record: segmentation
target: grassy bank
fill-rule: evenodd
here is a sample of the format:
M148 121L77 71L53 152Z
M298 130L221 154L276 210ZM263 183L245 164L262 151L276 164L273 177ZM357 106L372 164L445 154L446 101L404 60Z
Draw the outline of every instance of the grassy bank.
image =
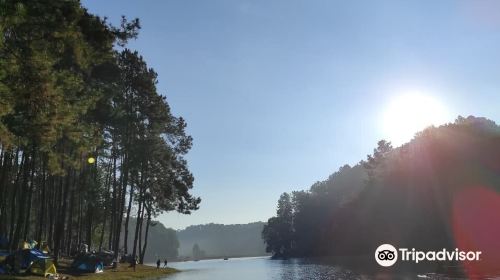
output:
M172 268L167 268L157 269L154 267L143 265L136 265L136 272L126 264L120 264L116 270L107 269L102 273L76 273L70 270L68 265L62 262L58 268L59 279L63 279L63 277L69 277L66 279L91 280L102 280L106 279L123 280L146 279L156 279L179 271ZM0 275L0 280L8 279L11 280L43 280L44 278L40 276L30 275Z

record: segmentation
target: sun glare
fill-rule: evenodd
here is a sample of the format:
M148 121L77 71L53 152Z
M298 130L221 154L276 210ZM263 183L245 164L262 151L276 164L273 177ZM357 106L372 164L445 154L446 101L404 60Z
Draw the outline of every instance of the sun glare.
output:
M422 94L418 92L409 92L395 97L388 105L384 112L382 123L384 131L384 136L396 146L400 145L412 139L416 132L420 131L429 126L434 125L440 125L450 121L448 112L445 106L432 96Z

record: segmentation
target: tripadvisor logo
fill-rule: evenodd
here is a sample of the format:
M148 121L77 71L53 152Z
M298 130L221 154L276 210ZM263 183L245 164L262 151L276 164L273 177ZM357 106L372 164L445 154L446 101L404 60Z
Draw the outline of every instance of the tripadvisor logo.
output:
M450 251L444 249L437 251L419 251L414 248L413 249L401 248L397 249L393 246L389 244L383 244L378 247L375 252L375 259L379 265L386 267L394 265L397 262L399 254L401 261L407 261L417 263L424 261L479 261L480 259L481 251L462 251L458 249Z
M391 266L397 261L398 257L398 253L395 247L389 244L383 244L378 247L375 252L375 258L378 264L382 266L387 267Z

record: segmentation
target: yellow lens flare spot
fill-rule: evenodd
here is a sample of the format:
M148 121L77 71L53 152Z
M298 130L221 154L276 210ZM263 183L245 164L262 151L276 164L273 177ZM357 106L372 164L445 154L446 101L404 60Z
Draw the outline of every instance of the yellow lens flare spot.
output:
M89 157L87 161L90 165L91 164L95 163L95 158L93 157Z

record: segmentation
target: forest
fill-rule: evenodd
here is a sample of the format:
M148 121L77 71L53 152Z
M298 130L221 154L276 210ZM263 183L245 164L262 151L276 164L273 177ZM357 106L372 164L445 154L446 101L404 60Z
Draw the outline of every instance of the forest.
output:
M34 240L48 245L55 258L72 254L82 242L95 250L112 250L116 258L119 253L137 255L142 264L148 245L148 236L153 218L163 212L172 211L188 214L198 208L201 199L190 194L195 179L188 168L185 156L191 147L193 138L186 134L186 123L183 118L172 114L166 98L156 87L158 76L138 52L127 48L127 43L139 36L140 19L127 20L124 16L117 26L98 16L91 14L78 1L10 0L0 2L0 147L0 246L12 251L17 249L23 241ZM135 228L129 228L133 216Z
M276 257L313 256L339 256L360 257L367 256L374 263L372 255L378 245L387 243L397 246L427 250L447 248L463 248L483 251L484 259L475 268L484 271L499 266L494 263L498 258L498 220L494 214L498 212L500 184L500 127L494 122L485 118L469 116L457 118L455 122L436 127L430 127L416 134L410 142L395 148L388 142L381 140L373 153L353 167L343 166L326 180L313 184L309 190L285 193L279 198L276 216L269 219L262 233L268 251Z
M164 260L173 261L178 259L180 243L176 231L171 228L167 228L159 221L154 220L149 223L148 240L148 249L143 257L144 263L155 263L158 258ZM135 217L131 217L128 226L129 232L134 232L137 225ZM131 238L128 239L128 248L133 248L134 240ZM147 229L144 223L142 227L143 233ZM122 234L122 243L124 235Z
M245 224L228 224L230 225L216 224L193 225L181 230L177 231L177 235L180 244L179 249L179 255L182 257L191 257L193 246L197 245L200 249L205 251L206 257L238 257L261 256L266 255L264 243L260 234L264 225L263 221Z
M213 223L200 225L193 225L181 230L175 230L171 228L167 228L159 221L152 220L150 224L148 236L148 249L144 257L144 263L154 263L159 258L163 260L174 261L178 260L180 261L209 258L264 256L266 255L264 243L260 234L264 226L264 222L257 222L245 224L232 224L226 225ZM129 231L133 232L136 226L136 221L135 217L131 217L129 221ZM128 239L128 248L133 248L133 239ZM144 232L146 227L144 224L143 229Z

